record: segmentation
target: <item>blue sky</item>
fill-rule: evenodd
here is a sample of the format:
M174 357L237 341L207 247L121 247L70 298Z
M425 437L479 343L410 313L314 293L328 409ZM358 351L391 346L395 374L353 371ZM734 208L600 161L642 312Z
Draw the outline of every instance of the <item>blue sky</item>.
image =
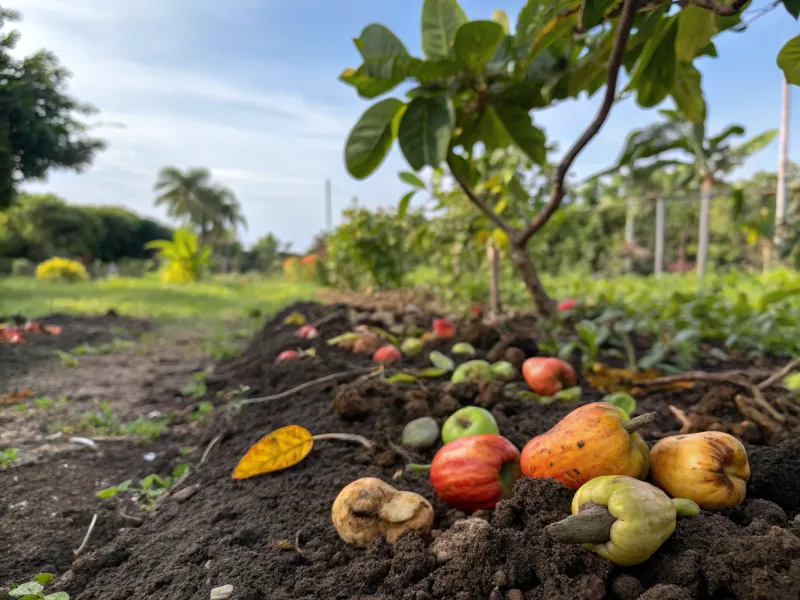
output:
M343 168L343 145L350 128L368 104L336 79L343 68L360 63L352 41L370 21L388 25L412 52L419 53L419 0L135 0L11 0L10 5L23 13L19 51L27 53L45 47L55 52L73 73L71 92L101 109L102 134L110 146L84 174L54 173L47 182L27 186L28 191L52 191L72 202L86 204L122 204L142 214L165 218L161 210L153 207L152 186L159 168L165 165L210 167L216 178L236 191L251 227L241 235L248 244L269 230L301 251L324 226L324 179L332 179L334 221L355 195L363 206L392 206L404 191L395 174L405 166L397 148L374 176L363 182L354 181ZM703 74L712 132L737 121L751 134L779 126L781 74L774 60L783 43L800 32L800 25L781 7L756 21L745 34L725 34L717 40L720 57L697 62ZM627 102L616 106L603 130L576 162L574 170L581 177L610 165L630 129L653 121L657 115ZM564 151L591 119L600 96L566 102L535 116L538 122ZM494 8L505 8L513 20L523 0L460 0L470 18L489 18ZM800 161L800 90L793 88L790 157ZM748 162L742 173L776 168L777 141ZM754 1L755 9L766 5L765 0Z

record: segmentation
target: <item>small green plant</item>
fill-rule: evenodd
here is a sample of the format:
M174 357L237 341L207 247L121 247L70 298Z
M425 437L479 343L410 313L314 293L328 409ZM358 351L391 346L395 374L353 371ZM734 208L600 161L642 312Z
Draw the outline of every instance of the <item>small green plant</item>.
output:
M163 478L156 474L151 474L140 480L139 487L132 487L132 480L127 480L117 485L101 490L97 493L97 497L103 499L110 498L120 493L124 493L128 492L137 494L145 502L139 506L143 510L151 510L155 505L156 500L163 495L184 476L189 472L191 466L187 463L181 463L173 469L172 473L168 477Z
M214 404L208 401L202 401L187 417L188 420L196 422L200 424L208 424L215 409Z
M61 361L63 366L68 367L79 367L79 362L72 354L62 351L58 350L56 351Z
M140 416L133 421L122 426L121 433L134 436L144 441L153 442L164 434L168 426L168 419L164 418L158 418L150 419Z
M193 447L183 447L179 449L179 453L180 455L185 457L190 455L194 452L195 448Z
M46 584L53 580L54 575L47 573L41 573L34 576L33 580L22 584L11 584L7 594L12 598L18 598L22 600L69 600L69 595L65 592L59 592L45 595L43 591Z
M201 279L211 260L211 247L199 247L197 235L190 231L184 229L180 229L175 232L173 240L155 240L147 243L144 248L157 250L159 260L162 264L161 280L165 283L191 283Z
M34 399L34 403L37 407L46 409L55 406L55 401L48 397L38 397Z
M110 434L114 434L118 432L120 428L119 421L111 406L110 401L106 400L101 400L94 403L97 410L84 414L81 420L81 424L92 429L97 433Z
M78 356L79 355L98 355L107 354L122 349L127 349L136 346L134 342L117 338L115 338L112 342L94 346L87 344L83 344L70 350L70 354Z
M203 396L207 393L206 380L212 371L212 367L208 367L202 371L194 373L190 376L189 381L181 388L181 394L185 397L194 398L198 398Z
M14 462L18 461L19 455L19 450L15 448L8 448L0 451L0 468L8 468L12 466Z

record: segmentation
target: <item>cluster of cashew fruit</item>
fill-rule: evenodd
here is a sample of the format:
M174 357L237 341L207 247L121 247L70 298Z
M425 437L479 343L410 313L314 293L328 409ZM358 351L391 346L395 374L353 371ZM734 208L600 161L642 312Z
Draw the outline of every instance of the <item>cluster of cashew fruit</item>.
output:
M448 429L448 438L428 466L411 466L428 472L431 483L439 497L452 506L465 510L492 508L502 499L508 497L517 477L551 478L576 491L572 504L573 515L546 528L553 538L564 543L578 543L621 566L635 565L647 560L674 531L677 517L697 515L700 510L720 510L736 506L744 500L750 469L745 449L735 437L721 432L708 432L663 438L650 450L636 431L656 418L654 412L630 419L624 411L606 402L595 402L573 410L549 431L530 440L521 452L497 431L493 420L485 420L483 426L496 431L474 435L454 425ZM373 511L379 520L384 513L386 524L372 528L388 539L401 522L422 533L418 515L428 515L427 505L421 497L403 503L418 509L405 508L400 516L389 517L395 508ZM439 432L431 428L427 435L434 438ZM644 481L649 475L653 484Z

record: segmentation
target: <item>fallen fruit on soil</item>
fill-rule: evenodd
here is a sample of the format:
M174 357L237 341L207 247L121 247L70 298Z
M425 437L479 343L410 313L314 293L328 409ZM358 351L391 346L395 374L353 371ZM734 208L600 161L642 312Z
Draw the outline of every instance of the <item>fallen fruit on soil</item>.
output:
M454 337L456 333L455 327L451 321L445 318L433 319L432 327L432 331L438 338L447 339Z
M280 363L289 361L294 360L301 357L302 355L301 353L295 350L285 350L279 354L276 360L277 363Z
M389 544L393 544L405 533L414 532L424 537L429 534L433 520L434 513L431 505L424 497L412 492L399 491L377 478L366 477L357 480L347 485L338 495L332 507L332 517L334 525L341 539L348 544L360 547L367 546L378 537L384 538Z
M622 420L626 417L621 410L607 403L597 402L582 406L571 412L547 432L530 440L523 449L521 457L521 466L523 474L528 477L547 477L555 479L570 489L576 490L594 478L607 475L623 475L643 479L647 476L650 460L648 448L636 430L656 419L656 413L649 413L627 421Z
M319 333L317 329L312 325L304 325L298 329L297 334L301 339L314 339L319 337Z
M475 348L471 344L464 342L454 344L451 350L453 354L461 355L474 356L476 352Z
M423 345L422 341L416 338L407 338L403 340L400 348L403 353L409 356L416 356L420 354L423 349Z
M508 361L498 361L490 366L490 370L491 378L500 381L513 381L518 375L518 373L514 366Z
M575 386L576 382L575 372L571 365L557 358L532 357L523 362L522 371L523 377L530 388L537 394L548 396L552 395L564 388Z
M483 381L491 378L491 372L490 365L487 361L481 360L473 360L460 364L455 370L451 378L451 382L456 383L467 381Z
M442 370L446 372L452 371L455 367L455 362L449 357L438 351L435 350L429 353L429 359L434 366L435 367Z
M382 346L382 340L377 336L371 333L362 335L353 343L352 351L357 354L372 355Z
M519 477L519 451L510 441L500 435L486 434L457 439L443 446L436 454L431 462L429 474L430 482L441 499L455 508L473 511L492 508L504 497L510 497L514 483Z
M380 364L387 365L394 365L402 359L402 355L397 347L390 345L385 345L378 349L373 356L373 361Z
M483 408L475 406L469 406L460 409L451 415L445 422L442 427L442 441L446 444L455 440L466 437L485 434L499 434L499 429L495 419L491 412Z
M633 566L643 562L653 555L675 530L677 513L672 501L663 491L645 482L626 476L617 475L598 477L586 483L576 492L572 502L572 516L546 527L546 531L556 540L565 543L579 544L619 566Z
M557 311L562 313L569 311L573 309L577 306L577 301L571 298L567 298L560 301L557 305Z
M696 516L700 514L701 509L699 505L693 501L687 498L674 498L672 501L677 513L678 517L687 517Z
M750 467L745 449L739 440L730 434L714 431L682 435L664 438L654 445L650 453L652 478L656 485L672 496L691 499L705 510L719 510L736 506L744 500L746 492L746 484L750 476Z
M437 422L431 417L428 416L415 419L411 421L404 427L402 435L402 445L411 448L427 449L435 445L439 438L439 427Z
M306 319L304 315L298 312L292 312L283 319L283 324L288 325L306 325Z

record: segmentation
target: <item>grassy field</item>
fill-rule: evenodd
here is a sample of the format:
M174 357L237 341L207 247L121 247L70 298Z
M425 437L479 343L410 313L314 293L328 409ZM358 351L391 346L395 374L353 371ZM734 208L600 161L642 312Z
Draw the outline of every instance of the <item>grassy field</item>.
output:
M44 283L31 278L0 278L0 316L18 314L35 317L56 313L102 314L112 309L125 316L163 318L206 318L221 320L244 318L252 309L260 309L262 313L268 314L295 300L311 298L317 286L311 283L291 283L283 279L239 278L218 277L210 280L190 285L165 285L154 279L117 278L81 283Z

